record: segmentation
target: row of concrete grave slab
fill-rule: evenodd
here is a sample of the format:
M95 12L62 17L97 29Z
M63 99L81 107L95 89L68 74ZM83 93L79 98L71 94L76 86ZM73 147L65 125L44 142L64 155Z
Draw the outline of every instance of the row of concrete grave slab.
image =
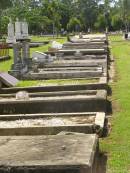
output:
M107 76L107 56L108 52L107 48L93 48L89 47L83 48L82 45L80 49L75 45L76 46L71 46L68 42L70 49L66 48L63 44L63 48L57 51L49 51L44 53L51 55L53 61L49 63L43 63L45 62L41 63L41 62L37 65L36 70L32 69L27 74L23 76L24 79L28 79L35 80L40 79L38 80L45 79L59 79L78 78L95 78ZM104 41L104 45L108 46L106 45ZM86 45L89 43L85 43ZM68 43L64 44L67 45L67 44Z
M38 67L47 71L47 76L50 67L50 71L55 72L48 77L52 79L56 72L63 72L64 74L62 78L73 78L72 74L67 77L64 67L68 67L68 75L72 70L75 75L77 69L82 72L84 66L88 71L91 70L98 70L97 66L99 66L102 74L97 76L97 74L90 75L78 76L80 79L83 78L96 79L94 82L85 84L54 86L28 87L24 88L20 87L8 88L1 88L0 91L0 157L0 172L7 173L38 173L98 173L105 173L105 158L102 162L99 152L99 137L103 136L107 130L107 119L108 105L107 94L111 91L107 84L108 78L108 71L109 61L107 37L104 35L97 35L91 36L89 40L89 36L83 36L82 39L76 37L72 39L74 43L64 43L70 48L68 53L65 47L61 50L62 54L56 61L45 65L42 64ZM87 47L91 42L91 44L96 40L94 52L92 54L92 50L87 54L81 51L75 44L77 40L79 46L83 44ZM104 44L103 52L99 54L98 44L102 41ZM90 61L94 60L89 66L85 65ZM73 46L77 52L71 52ZM84 58L86 63L82 62ZM70 65L72 61L76 62ZM61 77L57 75L56 79ZM51 52L52 56L55 52ZM95 62L96 65L92 64ZM82 69L79 70L80 66Z

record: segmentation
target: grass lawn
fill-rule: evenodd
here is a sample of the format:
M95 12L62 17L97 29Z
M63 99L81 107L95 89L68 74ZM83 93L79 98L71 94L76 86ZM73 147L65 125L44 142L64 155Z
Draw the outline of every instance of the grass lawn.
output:
M111 85L113 92L112 97L113 109L112 122L111 120L112 126L112 131L109 137L105 139L101 140L101 147L103 151L108 153L108 169L107 173L130 173L130 41L123 41L121 36L111 36L110 38L112 46L112 53L114 57L116 66L116 73L115 82Z
M99 81L95 79L57 79L55 80L43 80L33 81L35 80L29 81L20 81L17 86L19 87L34 86L43 86L56 85L60 86L61 85L69 85L67 84L71 85L84 84L91 83L95 83Z

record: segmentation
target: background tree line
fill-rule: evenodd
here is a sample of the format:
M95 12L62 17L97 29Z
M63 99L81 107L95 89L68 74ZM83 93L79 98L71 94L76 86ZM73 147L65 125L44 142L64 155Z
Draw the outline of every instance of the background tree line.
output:
M10 18L14 21L18 18L22 21L25 17L29 25L29 29L31 34L38 34L42 33L45 34L54 32L58 33L65 30L69 32L78 31L88 31L88 27L93 31L104 31L107 25L110 31L114 31L122 29L126 29L129 30L130 24L130 0L73 0L5 0L0 0L0 33L6 34L7 30L7 26Z

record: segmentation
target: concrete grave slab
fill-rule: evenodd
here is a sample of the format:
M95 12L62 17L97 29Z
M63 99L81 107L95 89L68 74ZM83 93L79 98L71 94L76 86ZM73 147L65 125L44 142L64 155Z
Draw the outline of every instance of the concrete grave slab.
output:
M38 73L32 72L30 72L23 77L25 79L35 80L52 79L65 79L82 78L89 78L87 79L95 77L101 77L106 75L106 73L104 74L102 69L98 69L97 71L95 70L85 70L80 68L79 70L75 68L75 70L68 70L67 67L64 71L64 69L59 70L61 69L58 68L54 71L52 67L52 71L51 68L47 71L48 70L39 70L39 72Z
M53 85L49 86L40 86L34 87L36 86L30 87L21 87L5 88L0 88L0 94L8 94L15 93L21 91L26 91L30 93L32 93L37 92L37 93L41 92L45 92L62 91L68 91L85 90L96 90L100 89L100 90L102 89L109 90L109 88L107 84L107 77L100 77L102 78L97 78L97 81L96 82L92 82L90 81L89 83L85 84L73 84L75 85L71 84L70 86L70 84L58 86Z
M106 56L108 55L84 55L80 53L78 54L76 54L68 56L63 54L60 55L60 53L58 58L61 60L89 60L93 59L98 60L106 59L106 61L108 57Z
M106 34L83 34L83 36L82 34L83 38L93 38L95 39L100 38L98 39L102 38L100 39L106 39ZM79 35L75 35L74 37L79 38Z
M79 60L75 60L71 59L73 60L58 60L53 62L49 64L47 64L43 67L49 68L53 68L66 67L76 67L74 68L79 67L93 67L91 68L98 67L102 67L104 72L107 74L108 66L107 61L108 63L107 59L91 59L87 60L85 59Z
M70 43L72 42L63 44L63 49L62 47L63 50L70 49L102 49L100 48L105 49L107 50L108 46L106 44L102 43L98 42L100 43L96 42L98 43L94 42L96 43L89 42L91 43L87 42L89 43Z
M79 41L83 40L87 42L89 41L93 42L91 41L99 41L97 42L103 41L107 41L107 35L100 35L93 34L89 34L85 35L82 35L81 39L79 35L74 35L76 36L72 37L72 41L73 39L76 40L81 40Z
M98 112L103 111L101 112L106 112L107 102L106 97L107 99L107 92L104 90L97 90L99 91L94 90L96 91L87 92L83 91L83 93L79 91L80 92L70 92L65 95L59 92L60 96L54 96L54 93L49 93L45 96L44 92L42 96L34 97L32 97L28 99L16 100L16 98L15 97L9 98L1 97L0 102L0 114L18 114L20 113L25 114L30 113L28 114L37 113L58 113L66 112L64 113L71 112Z
M40 72L45 71L49 71L49 70L54 72L54 70L59 71L59 70L66 71L71 70L69 71L73 70L78 71L78 70L82 71L84 70L89 71L87 70L92 71L99 71L101 69L106 73L108 68L107 61L107 59L86 59L84 56L83 60L81 57L81 59L77 57L76 57L73 59L65 58L65 59L54 61L51 63L44 64L42 63L38 64L38 71Z
M101 59L98 59L94 60L96 59L88 60L72 60L74 59L70 60L66 60L62 59L64 60L59 60L55 61L52 63L46 65L45 67L61 67L65 66L63 67L67 66L65 67L70 66L70 67L73 66L77 66L75 67L80 66L78 67L84 66L89 67L89 66L91 67L96 66L100 66L102 65L107 66L107 61L108 60L104 59L99 60Z
M75 132L89 134L96 133L100 136L102 135L104 127L105 119L105 113L89 113L83 112L85 113L66 113L38 114L27 115L23 114L17 115L0 115L0 136L16 136L23 135L56 135L62 131Z
M108 52L104 49L100 49L102 48L98 49L78 49L78 51L82 52L80 53L91 54L98 54L96 55L100 54L99 55L105 54ZM50 54L59 53L63 53L69 55L71 55L75 53L76 51L77 53L77 49L72 49L74 50L70 49L65 50L61 49L56 51L49 51L44 53Z
M39 73L41 71L42 73L43 70L46 71L75 71L73 70L78 71L76 70L83 71L96 71L94 72L98 71L102 71L102 67L100 66L95 66L91 67L62 67L54 68L56 67L52 68L54 67L48 68L50 67L44 67L44 69L40 69L39 68Z
M28 93L29 99L44 97L60 96L71 96L80 95L84 94L90 96L88 95L92 96L90 95L94 95L98 92L95 90L76 90L74 91L54 91L44 92L46 91L40 92ZM12 99L16 98L16 100L18 100L16 96L17 96L18 93L14 93L10 94L0 94L1 101L2 99L4 100L8 99ZM23 92L23 95L25 91L27 93L25 90L19 92Z
M108 47L104 45L105 46L97 45L80 45L82 46L79 45L77 46L65 46L61 49L64 50L68 50L73 49L71 50L77 49L81 49L79 50L86 49L102 49L100 48L107 50Z
M16 137L0 137L0 172L12 173L35 173L39 172L39 173L43 172L50 173L64 173L68 172L79 173L97 173L97 169L98 145L98 139L96 135L92 135L78 134L74 135L72 134L70 135L45 136L33 136L35 137L30 136L24 137L26 136Z
M67 45L67 47L70 46L70 47L73 46L82 46L86 45L84 46L89 45L98 45L102 46L107 45L103 42L93 42L89 41L91 42L79 42L81 43L77 42L72 43L74 42L67 42L62 45L66 47Z

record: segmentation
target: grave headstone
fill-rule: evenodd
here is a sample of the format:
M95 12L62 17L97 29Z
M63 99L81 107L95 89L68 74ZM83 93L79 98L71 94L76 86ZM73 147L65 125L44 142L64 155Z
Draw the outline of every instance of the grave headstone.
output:
M22 31L21 33L22 29L22 23L20 22L18 18L17 17L15 24L15 34L16 40L22 39Z
M29 48L29 43L25 41L25 43L23 40L22 42L18 42L14 44L13 43L14 57L14 65L13 63L12 67L10 71L10 75L11 74L16 77L20 77L22 74L22 76L26 73L28 72L29 62L30 53Z
M12 43L16 42L14 28L14 23L13 25L11 18L10 21L8 25L8 36L6 42L8 43Z
M22 27L22 32L21 30L22 34L23 39L24 38L28 38L28 25L26 21L26 19L24 19L24 22L21 22L22 26L21 29Z
M21 64L22 62L21 58L21 54L20 47L21 47L20 43L16 43L13 45L14 57L14 65L19 64L17 63Z
M13 63L12 68L10 72L13 75L19 77L27 72L29 67L30 61L30 56L29 41L30 41L28 37L28 25L25 19L24 19L23 23L22 21L21 23L17 17L15 24L15 36L17 43L13 44L14 56L14 65Z
M7 73L3 72L0 72L0 83L2 83L6 86L10 87L15 86L18 82L18 80L12 76Z

